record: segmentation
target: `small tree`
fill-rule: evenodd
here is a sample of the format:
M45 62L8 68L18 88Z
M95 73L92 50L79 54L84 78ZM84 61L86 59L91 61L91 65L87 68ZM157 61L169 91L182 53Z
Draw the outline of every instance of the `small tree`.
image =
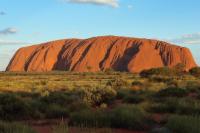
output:
M178 64L173 67L173 68L176 75L180 75L184 73L186 71L186 67L185 64L181 63Z
M140 74L140 76L145 77L150 77L156 75L165 76L169 76L173 74L173 70L167 67L163 67L159 68L154 68L146 70L143 70Z
M92 69L92 67L91 66L87 66L87 71L89 71L89 73Z
M195 67L189 70L189 71L191 75L195 76L200 77L200 67Z
M107 68L103 71L107 74L110 74L115 72L114 69L110 68Z

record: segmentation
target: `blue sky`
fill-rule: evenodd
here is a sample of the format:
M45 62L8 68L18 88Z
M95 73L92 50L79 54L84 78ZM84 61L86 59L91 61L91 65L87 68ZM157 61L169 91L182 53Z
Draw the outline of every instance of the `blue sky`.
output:
M1 0L0 5L0 70L4 70L10 59L16 50L20 47L52 40L66 38L85 38L102 35L115 35L135 37L159 39L167 41L190 48L194 55L197 62L200 64L200 12L200 0L122 0Z

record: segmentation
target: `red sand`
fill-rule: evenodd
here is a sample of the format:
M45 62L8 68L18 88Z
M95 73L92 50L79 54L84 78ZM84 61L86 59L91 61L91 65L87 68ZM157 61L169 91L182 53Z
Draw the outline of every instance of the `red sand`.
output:
M52 133L52 126L48 125L44 126L33 126L34 129L39 133ZM147 132L139 131L133 131L122 129L113 129L112 132L115 133L145 133ZM79 129L73 128L72 127L69 131L69 133L81 133L77 130Z
M29 121L24 123L29 123L30 126L39 133L54 133L52 132L54 127L63 120L57 119L46 119L48 120L33 121ZM112 132L115 133L147 133L143 131L134 131L123 129L112 129ZM73 127L69 129L69 133L80 133L80 129ZM63 121L67 121L66 119ZM100 130L102 131L101 128Z

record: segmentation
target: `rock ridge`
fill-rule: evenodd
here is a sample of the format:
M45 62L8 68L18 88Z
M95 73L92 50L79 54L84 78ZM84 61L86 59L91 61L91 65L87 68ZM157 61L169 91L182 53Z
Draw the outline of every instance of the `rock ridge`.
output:
M107 69L113 69L118 71L139 72L145 69L167 66L172 67L180 63L184 64L187 70L196 66L197 66L191 53L189 49L184 47L174 45L163 41L147 39L133 38L128 37L108 36L102 36L86 39L67 39L59 40L31 46L20 48L15 54L8 65L6 71L17 71L38 72L42 72L59 70L72 71L82 72L93 71L93 72L106 70Z

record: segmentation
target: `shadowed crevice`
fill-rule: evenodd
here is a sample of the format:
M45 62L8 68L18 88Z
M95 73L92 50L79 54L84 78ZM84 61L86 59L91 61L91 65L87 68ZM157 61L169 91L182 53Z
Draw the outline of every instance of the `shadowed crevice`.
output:
M139 46L143 43L141 42L136 41L132 43L133 46L125 50L125 51L122 57L117 59L117 62L116 60L112 68L117 71L128 71L128 65L129 63L133 58L139 51Z
M57 58L57 62L54 64L53 69L53 70L68 71L70 68L70 66L71 62L65 58L67 58L68 57L63 57L63 56L67 49L68 49L72 46L70 45L74 45L74 41L75 42L79 41L79 39L74 39L72 40L66 40L64 45L62 46L61 50L58 55Z
M102 71L104 69L103 66L105 62L109 57L111 51L114 46L118 40L115 40L110 46L107 51L102 61L100 62L99 67Z
M90 42L84 51L79 59L72 68L73 71L77 65L82 61L89 51L92 46L93 42L91 42L91 44Z

